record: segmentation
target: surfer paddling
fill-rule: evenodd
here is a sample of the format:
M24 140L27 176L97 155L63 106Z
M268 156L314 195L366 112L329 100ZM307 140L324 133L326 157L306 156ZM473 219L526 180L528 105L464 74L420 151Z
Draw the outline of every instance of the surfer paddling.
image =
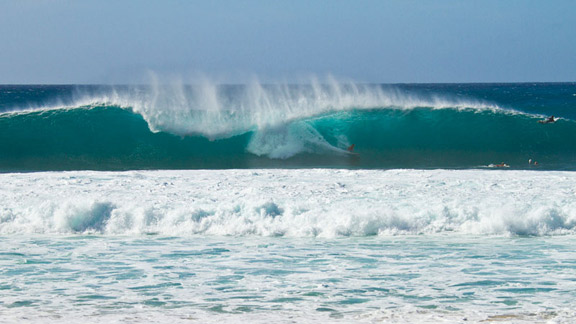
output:
M503 162L499 164L492 164L488 165L488 167L495 168L507 168L511 167L507 164Z
M553 115L544 120L539 120L538 122L542 124L556 123L556 119Z

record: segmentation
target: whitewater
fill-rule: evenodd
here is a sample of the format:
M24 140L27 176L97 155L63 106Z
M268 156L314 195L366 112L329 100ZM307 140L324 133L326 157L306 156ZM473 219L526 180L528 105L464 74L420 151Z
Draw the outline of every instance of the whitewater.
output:
M113 322L158 323L219 322L302 322L469 323L570 323L575 316L574 233L576 226L576 175L572 172L449 170L355 170L325 169L291 170L257 169L249 170L226 170L11 173L2 175L0 228L2 247L0 322L86 323Z
M264 170L179 171L79 172L2 174L0 234L76 234L143 235L148 234L184 236L198 235L286 237L326 237L388 235L412 235L453 233L477 235L574 235L576 228L576 175L571 172L416 170L338 170L320 169L298 170Z
M304 85L276 84L217 85L210 82L195 84L154 82L146 86L110 86L0 85L0 323L412 323L573 323L576 316L576 253L573 248L576 241L576 84L478 84L370 85L338 82L329 78ZM559 121L545 125L537 122L553 114Z

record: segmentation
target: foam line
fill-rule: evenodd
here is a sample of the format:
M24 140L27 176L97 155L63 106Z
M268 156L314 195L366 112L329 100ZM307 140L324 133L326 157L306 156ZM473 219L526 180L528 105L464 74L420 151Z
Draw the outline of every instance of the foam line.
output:
M16 174L0 174L3 185L0 191L0 231L3 235L33 233L55 234L94 233L106 235L141 235L149 233L180 236L195 235L318 237L390 235L447 234L498 235L576 235L576 174L571 172L399 170L381 171L358 171L313 169L305 170L156 171L114 173L110 172L83 172Z

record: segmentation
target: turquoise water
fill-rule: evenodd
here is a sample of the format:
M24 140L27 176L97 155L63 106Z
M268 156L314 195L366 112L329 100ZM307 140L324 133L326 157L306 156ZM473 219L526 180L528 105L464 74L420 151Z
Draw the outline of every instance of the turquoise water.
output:
M576 295L574 237L511 238L449 235L421 236L371 237L331 239L172 237L33 236L2 238L2 271L0 275L2 294L0 313L3 322L21 321L92 322L113 321L152 322L228 322L252 321L263 322L452 322L492 320L499 322L546 322L567 323L573 318Z
M295 168L328 167L361 169L420 168L444 168L469 169L504 162L514 169L531 169L528 160L538 161L540 170L575 170L576 150L573 144L576 140L576 85L572 83L545 84L372 85L339 84L218 86L212 84L193 86L179 85L135 87L87 86L4 86L0 87L0 157L0 171L174 169L271 168ZM555 124L544 125L536 122L550 115L560 118ZM354 155L346 148L355 143Z
M573 249L576 235L576 84L482 84L372 85L330 82L305 85L193 85L171 84L143 86L0 86L0 323L519 323L573 323L576 318L576 254ZM552 114L559 119L553 124L537 123Z
M423 170L255 169L247 170L175 170L171 171L0 173L0 309L1 323L102 323L158 323L321 322L450 323L495 321L507 323L571 323L576 317L576 255L574 251L576 224L576 174L565 171L475 170Z

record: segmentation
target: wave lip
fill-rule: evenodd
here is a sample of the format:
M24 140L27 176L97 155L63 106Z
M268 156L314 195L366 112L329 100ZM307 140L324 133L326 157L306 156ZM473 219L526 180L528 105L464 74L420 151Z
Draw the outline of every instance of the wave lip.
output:
M0 234L40 233L50 234L91 233L106 235L134 235L153 234L182 236L195 235L320 237L388 235L450 234L543 236L576 234L575 191L576 176L571 172L484 171L400 170L378 171L314 170L157 171L116 173L85 172L23 174L2 174L3 188L0 194L2 201L0 208Z
M224 138L255 130L273 128L293 122L327 114L356 109L411 109L422 107L437 109L470 109L475 110L510 111L492 103L470 98L466 99L434 94L418 94L405 92L396 87L336 81L332 76L321 81L316 78L310 79L308 84L262 84L255 80L245 85L220 85L207 81L190 85L179 82L160 83L155 77L149 86L98 87L94 89L79 90L62 98L53 98L46 102L8 110L3 113L23 113L37 111L84 109L110 106L123 108L141 115L147 122L153 132L166 132L181 136L200 135L213 139Z

